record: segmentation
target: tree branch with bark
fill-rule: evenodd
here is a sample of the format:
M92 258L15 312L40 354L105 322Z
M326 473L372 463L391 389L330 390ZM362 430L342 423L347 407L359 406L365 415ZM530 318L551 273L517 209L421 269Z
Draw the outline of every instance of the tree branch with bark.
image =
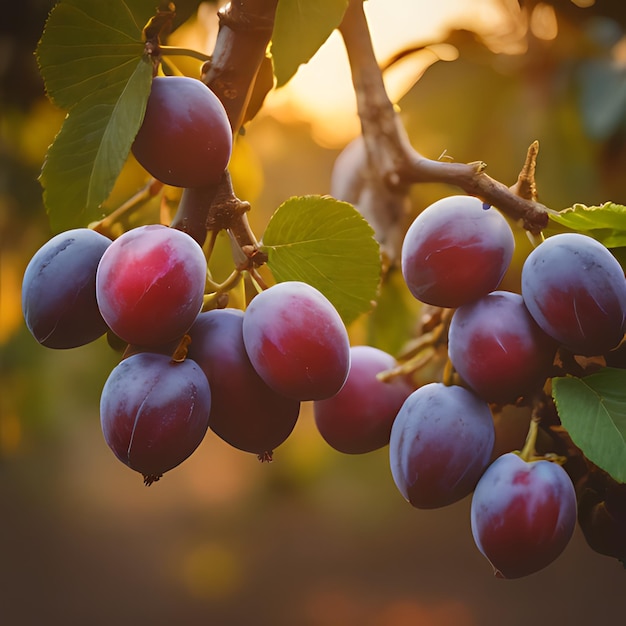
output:
M339 28L347 50L365 147L368 159L368 169L366 176L372 188L386 189L385 194L394 194L399 197L407 194L411 184L433 182L453 185L497 208L515 221L521 221L524 227L532 233L537 234L547 225L549 209L536 201L536 191L534 181L534 167L538 146L536 142L531 145L525 166L520 175L520 181L511 188L485 174L486 164L480 161L466 164L430 159L419 153L411 144L397 112L388 96L384 85L382 73L375 55L362 0L350 0L342 22ZM387 204L383 201L376 204L370 203L375 210L387 210ZM528 189L534 190L530 195Z
M525 166L516 184L510 187L488 176L484 162L462 163L429 159L413 148L398 114L385 89L381 69L375 56L362 0L350 0L339 29L348 53L367 161L360 189L351 200L372 224L381 244L391 259L397 256L403 233L403 219L408 209L410 187L416 183L437 182L453 185L497 208L535 235L547 226L549 209L536 201L534 170L537 153L537 143L531 144ZM202 79L218 96L224 105L235 134L242 126L260 68L265 59L272 34L278 0L235 0L219 11L220 24L216 45L210 60L203 65ZM250 256L252 266L263 262L263 256L258 254L258 243L247 223L245 204L235 196L227 174L216 186L203 189L185 190L172 226L185 230L202 244L209 230L225 229L234 234L237 242Z
M218 14L220 22L216 44L211 59L204 64L202 70L202 80L220 99L226 111L234 134L238 133L242 125L261 65L265 58L271 37L278 0L235 0L224 7ZM177 212L171 225L187 232L202 245L205 240L208 231L228 230L249 259L251 266L262 264L266 258L258 251L259 245L249 226L246 213L250 206L235 196L230 177L227 171L218 184L200 189L185 189Z

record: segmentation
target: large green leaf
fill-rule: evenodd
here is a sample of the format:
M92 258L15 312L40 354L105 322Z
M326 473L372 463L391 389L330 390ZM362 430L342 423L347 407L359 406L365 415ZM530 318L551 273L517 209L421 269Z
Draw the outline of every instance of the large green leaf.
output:
M41 176L45 202L53 230L58 231L83 225L99 216L100 206L108 196L126 160L135 135L142 121L152 77L152 65L144 53L142 29L155 10L154 0L62 0L51 12L37 50L37 57L48 95L59 106L69 110L62 128L48 152Z
M37 49L37 58L49 97L61 108L69 109L90 94L100 92L107 93L112 85L123 83L132 73L137 60L143 52L142 29L155 10L156 3L152 0L62 0L52 10L46 23L43 35Z
M577 204L556 214L550 214L550 219L566 228L592 236L609 248L626 247L626 206L608 202L598 206L588 206L581 204Z
M100 206L108 196L127 158L134 137L141 123L152 78L152 68L150 63L140 59L136 64L135 70L119 95L115 93L96 93L86 98L71 110L54 142L48 151L40 179L44 189L44 202L49 214L52 228L55 232L87 224L100 216Z
M295 73L300 65L309 61L319 48L328 38L334 29L338 27L342 19L349 0L318 0L302 2L302 0L280 0L277 9L271 47L275 73L278 87L286 84Z
M626 369L605 368L599 372L582 378L569 377L555 378L552 382L552 392L560 419L575 444L581 449L588 459L607 472L617 481L626 483Z
M372 307L376 299L381 270L380 250L371 227L353 206L326 196L305 196L290 198L278 208L272 217L263 236L263 249L268 255L268 265L277 281L299 280L316 287L335 305L346 325Z

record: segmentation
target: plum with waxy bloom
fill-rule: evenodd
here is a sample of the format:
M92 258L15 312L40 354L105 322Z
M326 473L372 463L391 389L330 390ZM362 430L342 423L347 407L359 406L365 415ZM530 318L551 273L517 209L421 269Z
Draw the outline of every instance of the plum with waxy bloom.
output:
M497 576L503 578L518 578L529 575L546 567L561 554L571 539L576 524L577 508L575 489L567 473L559 464L546 460L526 461L512 451L501 456L492 463L481 478L473 494L471 506L471 526L474 539L479 550L491 563Z
M267 385L282 395L302 401L328 398L339 392L347 379L350 362L350 346L347 332L339 314L332 304L320 291L305 283L297 281L286 281L275 285L255 296L246 309L243 324L243 336L244 344L252 365Z
M485 207L480 199L469 196L450 196L437 201L422 211L409 228L403 241L401 261L403 276L410 291L418 300L435 306L455 308L484 296L498 287L511 261L515 245L513 233L505 218L493 207Z
M390 461L392 476L400 492L416 508L439 508L453 503L469 495L489 463L495 439L495 431L491 412L487 403L470 391L460 386L447 386L441 383L430 383L419 388L407 398L393 423L389 447Z
M112 243L103 255L96 274L96 293L98 305L105 320L114 333L126 342L140 346L163 345L180 338L190 327L201 309L206 282L207 264L202 248L187 234L179 230L160 225L140 226L126 232Z

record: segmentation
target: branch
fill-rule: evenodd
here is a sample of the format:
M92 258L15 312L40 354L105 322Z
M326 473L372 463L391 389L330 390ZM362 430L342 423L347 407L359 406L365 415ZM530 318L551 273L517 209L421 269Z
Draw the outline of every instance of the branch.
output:
M207 235L207 223L209 211L218 192L220 183L200 188L187 188L183 189L181 199L179 203L177 211L170 225L172 227L184 231L197 241L200 246L203 246Z
M234 132L239 132L258 72L265 55L272 34L276 9L279 0L233 0L219 12L220 23L216 45L211 60L204 64L202 71L202 80L218 95L226 110Z
M216 43L211 60L206 62L202 69L202 80L218 96L225 108L233 130L236 134L240 128L262 63L272 34L276 8L278 0L234 0L219 11L220 25ZM248 224L246 212L249 207L235 196L228 171L217 185L201 189L185 189L177 213L171 225L190 233L202 246L206 238L207 231L230 230L253 264L263 262L258 253L258 244Z
M399 188L420 182L439 182L453 185L497 208L514 220L521 221L526 229L535 234L547 226L549 209L530 198L517 195L516 191L485 174L486 163L479 162L466 164L432 160L425 157L413 148L396 111L386 92L381 71L375 56L362 0L350 0L349 4L339 29L344 40L350 64L364 140L371 166L379 178L390 188Z

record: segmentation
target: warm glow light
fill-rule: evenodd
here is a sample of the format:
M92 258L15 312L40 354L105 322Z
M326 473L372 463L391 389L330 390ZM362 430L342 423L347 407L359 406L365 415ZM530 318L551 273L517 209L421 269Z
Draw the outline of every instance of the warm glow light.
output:
M538 3L533 9L530 18L530 29L536 38L548 41L555 39L558 33L558 26L556 14L553 6L543 3Z
M443 41L450 30L463 28L479 32L488 44L499 52L505 51L505 41L509 46L509 51L519 52L520 36L524 31L520 18L519 3L515 0L440 0L435 3L430 0L369 0L365 5L375 51L381 64L403 49ZM266 100L266 111L284 121L298 121L309 123L314 139L324 146L340 147L359 133L360 129L346 52L339 32L334 32L310 62L302 66L287 85L271 93ZM438 45L412 55L384 75L389 97L395 102L405 94L429 66L440 59L449 60L456 58L456 50L451 46ZM510 50L511 41L518 47Z

